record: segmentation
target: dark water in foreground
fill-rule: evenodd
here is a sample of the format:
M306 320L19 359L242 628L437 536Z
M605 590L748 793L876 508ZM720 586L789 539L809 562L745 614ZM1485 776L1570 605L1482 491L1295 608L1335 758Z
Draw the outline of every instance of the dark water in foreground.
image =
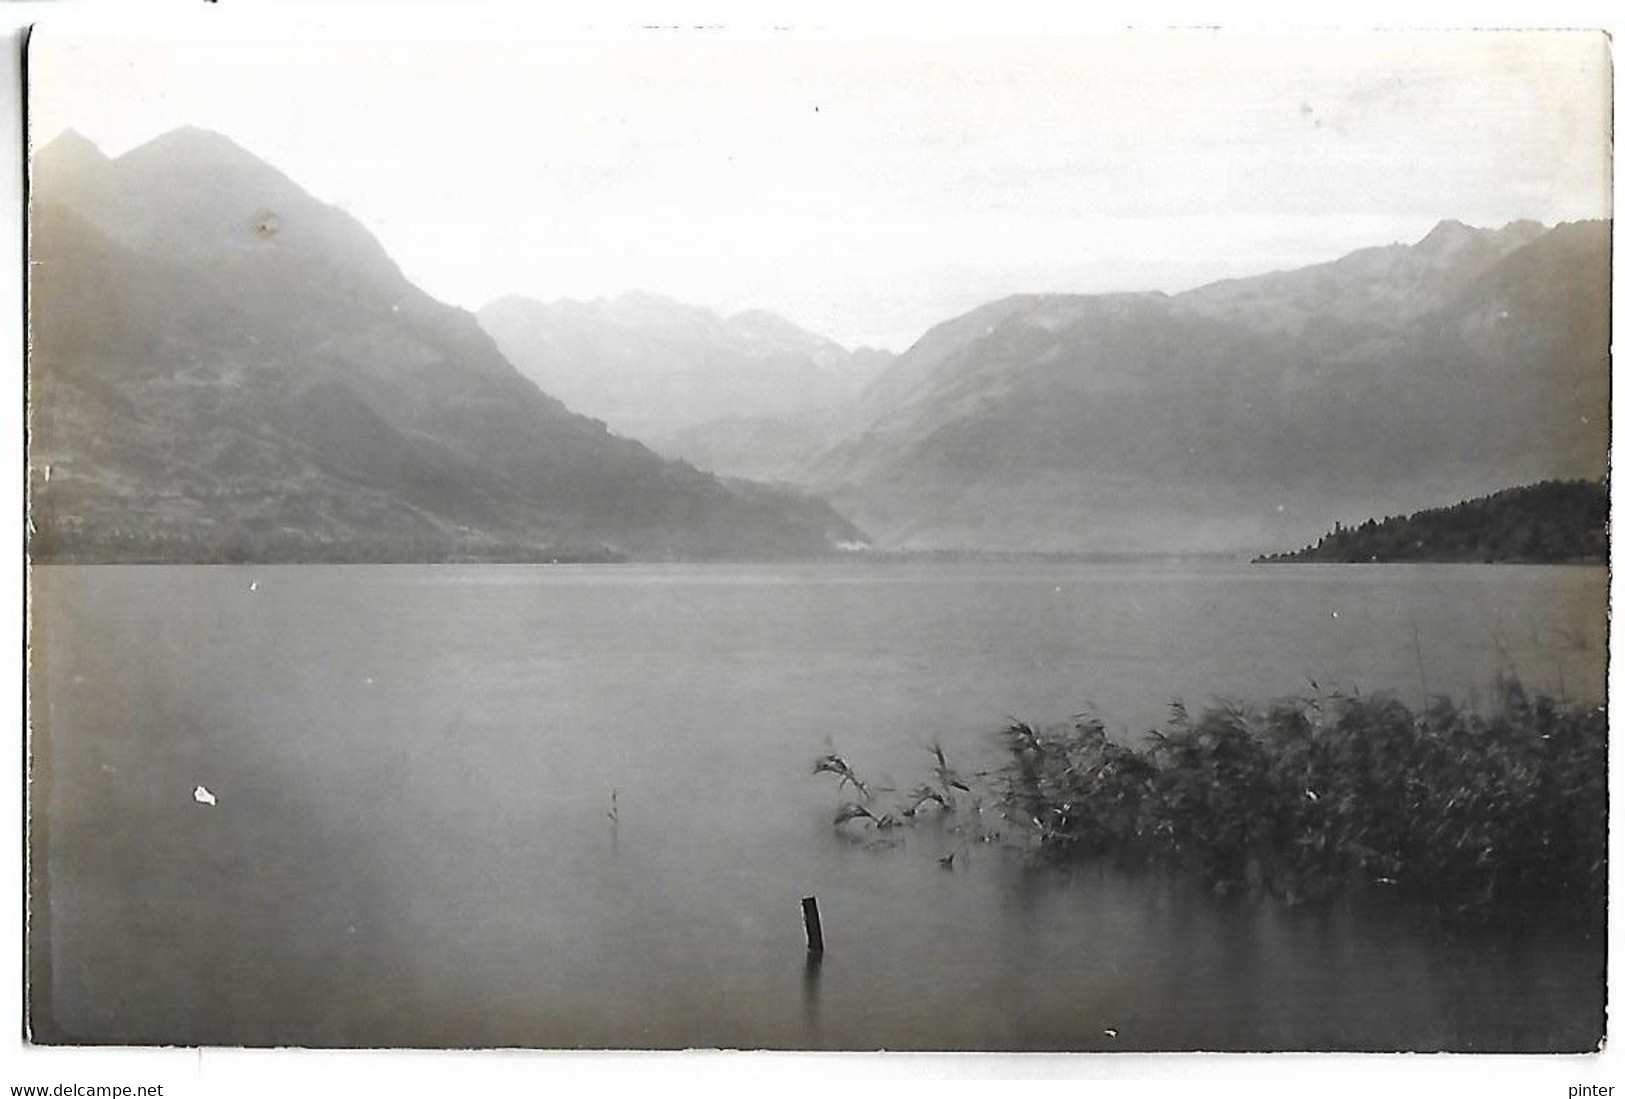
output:
M129 1043L1014 1049L1583 1048L1598 1038L1603 984L1601 936L1548 925L1513 934L1441 937L1404 910L1370 906L1317 913L1202 895L1185 882L1089 867L1073 873L1034 870L1017 854L923 826L886 852L843 843L828 825L838 794L809 764L829 746L904 785L925 777L931 740L967 769L993 762L991 734L1006 716L1059 721L1090 703L1124 736L1160 721L1169 698L1262 697L1325 688L1392 691L1413 702L1427 688L1488 702L1498 662L1535 687L1589 700L1604 694L1606 574L1600 569L1451 566L1155 566L985 563L875 566L50 568L34 572L33 692L40 761L34 793L44 884L35 916L35 1011L42 1038ZM806 968L798 898L819 896L830 950L820 968Z

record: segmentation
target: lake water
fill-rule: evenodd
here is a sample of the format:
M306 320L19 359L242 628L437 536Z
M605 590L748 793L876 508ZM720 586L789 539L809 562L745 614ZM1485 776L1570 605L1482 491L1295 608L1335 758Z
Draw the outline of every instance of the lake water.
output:
M829 822L841 795L810 763L834 746L862 769L906 785L925 777L933 740L965 771L996 763L994 732L1007 717L1056 722L1091 706L1124 737L1162 721L1169 701L1384 689L1415 703L1424 688L1489 703L1498 666L1571 700L1604 696L1607 579L1603 569L1511 567L853 563L803 566L59 567L34 571L32 682L36 761L35 1012L44 1037L104 1043L1011 1049L1580 1048L1599 1034L1603 989L1601 928L1444 937L1400 907L1291 911L1266 901L1209 898L1183 880L1090 867L1070 873L1035 868L1018 853L921 825L890 851L843 842ZM799 899L818 896L829 949L820 968L806 967Z

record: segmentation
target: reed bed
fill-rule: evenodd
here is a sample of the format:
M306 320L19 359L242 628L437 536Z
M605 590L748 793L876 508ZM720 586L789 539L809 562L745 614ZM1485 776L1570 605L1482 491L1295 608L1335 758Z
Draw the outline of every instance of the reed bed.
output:
M862 780L836 752L819 759L814 772L834 774L855 797L835 811L836 828L885 831L906 825L925 813L959 815L961 831L977 840L1019 842L1041 860L1061 865L1091 858L1158 862L1199 875L1215 893L1265 889L1292 904L1324 902L1351 889L1379 889L1419 899L1451 921L1485 921L1558 908L1586 919L1605 911L1607 887L1607 719L1605 710L1531 695L1511 680L1501 683L1494 709L1481 713L1439 696L1420 712L1389 696L1322 696L1278 701L1262 707L1214 704L1194 717L1181 706L1139 746L1119 743L1091 716L1052 730L1013 720L999 731L1000 765L963 777L933 745L931 779L901 794Z

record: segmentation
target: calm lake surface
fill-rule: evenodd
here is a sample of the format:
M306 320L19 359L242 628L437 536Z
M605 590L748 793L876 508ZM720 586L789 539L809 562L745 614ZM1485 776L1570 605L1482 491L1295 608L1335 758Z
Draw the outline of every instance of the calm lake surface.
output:
M1583 1048L1601 1032L1603 935L1547 926L1513 934L1441 935L1398 907L1292 911L1266 901L1209 898L1185 881L1091 867L1065 874L926 824L885 852L842 841L829 824L841 796L810 762L834 746L860 769L909 785L926 777L933 740L965 771L996 764L994 732L1007 717L1057 722L1091 706L1125 738L1164 720L1169 699L1264 698L1314 690L1389 691L1414 704L1424 689L1489 703L1498 666L1512 666L1529 686L1589 702L1604 697L1607 583L1604 569L1499 566L850 564L788 566L52 567L33 572L36 856L43 853L34 983L43 1037L117 1043L1002 1049ZM806 968L799 898L818 895L829 948L821 968Z

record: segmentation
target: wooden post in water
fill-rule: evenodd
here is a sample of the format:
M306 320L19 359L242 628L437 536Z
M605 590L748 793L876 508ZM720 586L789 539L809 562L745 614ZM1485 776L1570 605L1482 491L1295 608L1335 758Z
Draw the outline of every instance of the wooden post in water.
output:
M824 952L824 941L816 898L809 896L802 899L802 905L807 941L807 949L810 956L821 957Z

